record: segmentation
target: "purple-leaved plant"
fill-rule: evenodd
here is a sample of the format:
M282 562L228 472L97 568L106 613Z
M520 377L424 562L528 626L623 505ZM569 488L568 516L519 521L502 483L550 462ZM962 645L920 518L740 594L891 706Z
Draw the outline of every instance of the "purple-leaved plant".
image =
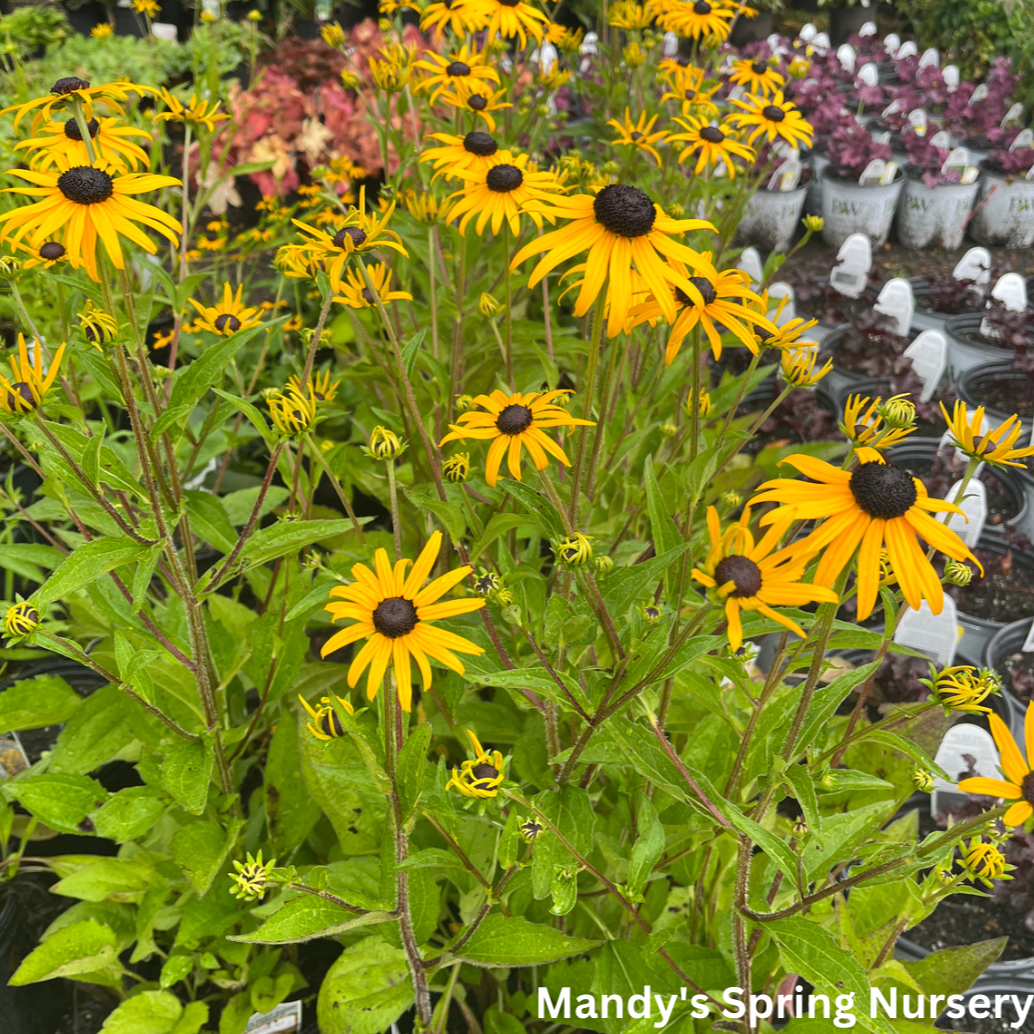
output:
M866 128L853 121L842 124L836 128L828 140L827 153L831 168L836 176L857 182L868 164L875 159L889 159L891 152L888 144L876 143Z

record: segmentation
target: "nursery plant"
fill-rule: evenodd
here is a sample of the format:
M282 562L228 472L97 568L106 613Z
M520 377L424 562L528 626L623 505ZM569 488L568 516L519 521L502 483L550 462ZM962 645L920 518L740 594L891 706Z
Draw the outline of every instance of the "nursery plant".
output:
M1 312L10 333L1 358L5 671L0 734L61 726L56 737L0 783L0 884L40 878L68 906L21 956L11 987L71 978L108 1004L105 1031L242 1034L253 1015L299 999L324 1034L471 1031L817 1031L850 1017L875 1034L933 1034L935 1015L870 1014L870 997L960 995L1000 953L1005 940L983 937L915 963L894 958L896 940L952 894L981 894L1007 871L1008 831L1034 827L1029 768L993 714L1006 772L978 772L961 789L1004 802L922 835L910 797L955 777L932 760L943 731L962 715L987 715L998 680L970 666L933 666L893 637L908 609L942 613L945 592L980 562L946 521L959 510L887 457L925 418L962 450L964 487L980 465L1022 467L1034 446L960 402L950 414L898 391L821 405L814 390L829 372L804 320L767 292L787 254L769 255L759 283L738 267L732 236L748 200L815 132L783 86L807 77L807 59L779 47L733 97L727 35L739 8L728 1L612 3L603 22L570 28L527 0L456 0L419 6L419 26L394 2L354 31L336 25L279 63L249 50L250 83L226 75L228 36L214 28L194 45L190 80L81 76L77 65L34 87L64 51L16 61L5 87L0 239ZM53 656L90 670L102 687L82 694L56 673L23 677L19 665ZM870 318L858 354L886 345L879 374L898 376L903 341ZM923 690L895 695L874 681L886 662L923 664ZM843 169L877 153L845 132L828 144ZM56 836L83 838L68 852L47 847ZM872 658L854 667L835 659L853 649ZM797 247L822 226L807 218Z

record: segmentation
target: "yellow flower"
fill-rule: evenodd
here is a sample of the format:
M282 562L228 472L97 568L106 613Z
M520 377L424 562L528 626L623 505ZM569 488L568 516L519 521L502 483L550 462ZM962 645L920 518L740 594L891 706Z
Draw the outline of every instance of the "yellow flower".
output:
M916 416L915 406L906 393L891 397L879 407L879 414L886 426L895 429L914 428Z
M583 566L591 560L593 554L590 537L580 533L576 533L560 540L554 547L554 553L558 561L568 566Z
M454 454L442 463L442 474L445 479L453 483L464 483L470 476L470 454L466 452Z
M710 414L712 407L712 403L711 398L707 390L701 388L699 394L696 406L699 416L706 417ZM694 392L691 387L688 392L686 400L683 407L687 415L692 416L694 408Z
M655 131L653 128L660 116L654 115L647 119L647 112L642 112L634 124L631 119L630 109L626 107L624 120L612 119L606 124L616 130L618 135L612 143L613 146L629 146L643 150L652 155L659 168L662 164L661 156L653 145L659 142L664 142L668 135L665 130Z
M318 739L326 741L342 737L345 732L340 719L328 697L322 697L319 707L314 709L300 693L297 697L313 720L305 725L309 732ZM354 709L349 701L340 697L336 697L338 702L349 715L354 714Z
M785 79L764 59L745 58L733 63L730 78L731 83L744 87L747 93L767 96L776 92L785 83Z
M467 0L469 7L479 17L484 19L488 43L492 42L498 35L506 39L519 38L521 48L527 47L527 39L529 35L541 44L549 18L542 12L530 4L521 0Z
M748 137L748 143L752 145L758 137L764 135L770 144L778 137L785 140L792 146L796 147L802 144L808 147L812 144L813 130L792 103L784 100L783 92L777 90L771 97L749 95L746 101L735 100L731 102L742 110L729 116L731 121L741 128L753 126Z
M288 378L287 386L290 391L309 397L317 403L329 402L335 399L340 380L331 380L331 374L328 370L311 376L303 391L299 377L292 375ZM300 320L299 325L296 329L300 329Z
M1027 464L1014 462L1018 459L1034 455L1034 446L1023 448L1015 448L1022 431L1020 419L1015 413L997 427L983 433L984 407L979 407L970 418L965 402L957 400L950 419L942 401L941 409L953 440L958 448L971 458L986 461L993 465L1025 468Z
M34 338L32 360L30 361L24 335L18 334L18 357L12 355L9 360L14 377L10 381L0 373L0 412L16 415L31 413L41 406L43 398L57 377L66 345L62 343L50 363L49 370L43 370L43 344Z
M131 0L133 10L139 14L145 14L149 19L154 19L159 16L161 9L156 0Z
M594 422L572 417L552 401L568 393L562 390L541 394L537 392L506 394L497 389L489 395L478 395L474 400L484 411L469 411L461 414L456 424L449 425L451 433L441 440L440 445L456 440L463 441L468 438L492 441L486 461L486 482L495 488L502 459L506 456L510 475L521 481L521 448L527 449L537 470L544 470L548 465L549 454L568 467L570 462L561 447L543 432L544 428L584 426L594 426Z
M459 769L453 768L452 777L446 785L445 790L455 787L464 796L477 799L486 799L498 796L498 789L505 777L503 755L497 750L490 754L486 753L474 733L468 730L468 735L472 743L475 754L474 758L463 761Z
M821 381L833 368L833 363L830 358L820 370L815 370L815 365L818 354L818 347L806 347L784 350L780 357L780 372L785 382L799 388L811 388Z
M319 31L323 40L329 47L340 47L345 41L346 35L340 24L336 22L324 24Z
M837 602L837 594L825 586L802 583L808 557L792 546L776 550L790 523L786 519L774 522L757 543L750 529L750 506L746 507L738 521L722 532L716 507L708 506L707 525L712 547L701 567L692 569L692 579L715 591L719 600L724 602L730 647L736 652L742 644L741 610L757 611L803 638L805 634L793 620L772 608L780 606L800 607L813 602Z
M384 426L378 425L370 432L368 447L370 455L375 458L385 460L393 460L401 456L405 449L405 445L394 432Z
M270 874L276 864L275 858L264 864L261 849L254 858L249 851L245 863L234 860L234 868L238 871L230 874L234 886L230 891L235 897L248 901L260 901L264 895Z
M860 395L848 396L844 412L844 420L839 426L840 431L850 440L855 447L867 447L882 451L890 448L901 441L914 431L916 427L890 427L881 413L882 397L877 397L871 400Z
M609 24L613 27L630 31L641 30L649 27L653 20L653 15L646 5L636 3L632 0L617 0L609 9L607 13Z
M489 318L500 312L502 307L500 302L495 299L491 294L484 292L480 295L479 306L479 310L482 315Z
M992 843L984 842L977 836L970 841L963 853L961 864L966 873L973 879L982 883L989 887L993 887L993 881L1002 878L1009 868L1006 858L998 846Z
M376 263L367 267L367 271L376 293L371 293L360 270L348 269L345 280L336 285L341 294L334 296L334 301L356 309L376 307L378 298L383 306L393 301L412 300L412 296L409 292L391 290L392 271L383 263Z
M113 316L95 306L91 301L87 298L83 311L78 314L80 325L86 337L99 351L103 351L102 346L114 340L118 333L118 325Z
M661 28L683 37L702 39L713 38L720 42L728 38L730 23L736 12L735 7L723 3L718 0L698 0L694 3L681 0L649 0L648 7L654 14Z
M698 156L694 174L699 175L709 166L723 163L731 179L735 174L735 166L732 159L735 155L750 163L754 157L753 149L739 142L729 127L713 125L707 118L688 116L684 118L674 118L674 122L686 131L671 135L670 142L683 142L687 144L679 156L679 164L683 163L693 155Z
M992 712L988 717L992 734L1000 752L1000 763L1005 779L978 777L962 780L957 788L964 793L980 794L1015 802L1003 817L1004 824L1011 827L1021 826L1034 816L1034 775L1007 726L998 715ZM1034 747L1034 702L1030 702L1026 712L1024 733L1028 759Z
M214 306L207 307L193 299L188 299L200 315L199 320L200 325L211 332L223 336L229 336L241 330L256 326L261 323L261 318L257 315L260 311L259 307L245 307L242 301L243 284L239 285L234 296L230 282L225 282L223 288L222 300Z
M49 94L22 104L13 105L0 110L0 116L12 112L16 112L13 124L15 131L24 116L31 111L35 112L33 120L33 129L49 118L54 108L70 109L77 103L81 106L87 123L93 116L93 101L105 101L109 107L120 115L125 115L121 105L131 99L134 94L151 94L155 92L152 88L127 82L116 82L94 87L87 81L75 76L67 76L56 81L51 88Z
M709 120L718 118L719 110L713 99L714 94L720 89L721 84L716 82L708 89L703 89L707 70L696 67L683 67L677 65L666 70L665 74L671 89L661 97L661 101L676 100L681 102L681 113L684 117L693 115L701 119Z
M496 132L496 123L492 112L510 108L514 105L502 99L507 96L506 88L494 92L491 86L475 82L452 84L452 88L441 93L438 99L457 109L473 113L483 120L489 133Z
M421 10L420 29L424 31L434 28L439 38L443 36L443 31L448 28L458 37L470 36L484 28L486 24L486 13L476 5L465 0L436 0Z
M460 48L441 55L432 51L424 51L424 59L416 62L415 67L427 73L418 86L419 90L434 89L429 99L432 105L440 94L448 89L465 88L469 89L479 82L499 83L499 73L488 63L484 52L479 52L475 47L465 44ZM476 0L467 0L472 4Z
M100 39L106 38L112 35L113 31L113 26L108 22L104 22L94 26L91 30L91 35L93 38Z
M19 638L29 635L37 629L40 623L40 615L35 605L27 600L15 604L8 608L4 617L4 627L7 638Z
M494 138L486 132L474 131L461 136L439 133L430 134L430 138L439 141L443 146L425 148L420 155L420 162L433 162L434 174L432 182L440 175L456 179L461 171L485 171L501 162L501 152Z
M418 191L409 187L401 193L401 203L403 208L414 220L425 225L433 225L446 222L448 218L449 204L430 191Z
M951 711L989 713L991 709L980 705L988 696L1000 693L1001 681L997 673L989 669L978 669L967 665L957 665L940 670L934 683L923 680L934 692L938 701L944 706L946 714Z
M153 117L156 122L171 121L189 123L196 128L203 126L210 133L215 131L217 123L230 117L227 113L219 111L220 102L199 98L196 92L192 93L188 101L184 103L167 89L163 88L157 94L166 106L166 111L157 113Z
M639 43L634 41L622 49L622 56L627 67L632 68L637 68L642 66L645 61L645 56Z
M282 393L276 393L267 400L271 418L278 429L286 435L293 435L305 433L311 428L316 418L316 401L311 397L289 389Z
M486 604L483 599L469 598L435 602L471 574L472 568L466 565L443 575L424 586L440 551L442 536L437 530L431 536L407 576L408 559L400 559L392 566L384 549L376 550L373 572L364 563L352 566L353 584L333 588L329 596L346 602L331 602L325 608L335 619L353 619L356 623L335 633L320 650L323 658L342 647L366 639L364 646L356 652L348 671L347 682L353 688L368 666L367 695L371 701L377 694L389 664L393 667L400 705L405 712L411 711L412 691L411 657L416 663L426 690L433 681L428 656L461 676L466 669L453 652L480 655L484 649L464 638L434 626L433 622L477 611Z

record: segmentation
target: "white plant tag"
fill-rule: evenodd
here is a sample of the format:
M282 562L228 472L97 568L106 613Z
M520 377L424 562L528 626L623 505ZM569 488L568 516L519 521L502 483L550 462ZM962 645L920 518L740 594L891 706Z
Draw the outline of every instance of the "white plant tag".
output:
M859 36L866 37L877 35L877 27L875 23L871 21L866 21L859 31Z
M669 58L674 57L678 52L679 42L678 35L671 31L664 32L662 48L662 53L665 58Z
M965 147L958 147L952 150L943 164L941 170L942 175L947 175L951 169L959 169L960 181L965 174L966 169L969 168L969 153ZM934 139L935 143L937 138L935 135Z
M930 657L937 665L948 666L952 664L959 637L955 601L948 595L944 595L943 608L939 615L933 614L928 601L923 600L920 609L916 610L906 606L902 610L897 629L894 635L895 642L919 651Z
M151 31L155 38L178 45L177 26L173 24L158 22L151 22Z
M878 85L878 81L879 75L877 66L871 62L867 62L861 66L857 74L857 79L865 85L870 87Z
M971 478L967 485L965 494L960 501L958 497L962 483L961 479L952 486L946 496L946 500L959 506L965 515L951 514L947 527L955 531L967 546L973 547L983 530L987 515L987 506L986 487L983 482L976 478Z
M908 40L902 44L895 55L898 60L903 59L907 57L916 56L918 52L916 45L914 41Z
M991 292L991 297L1002 302L1005 307L1012 311L1024 311L1027 307L1027 299L1025 279L1019 273L1005 273L997 282Z
M905 349L904 356L911 359L914 371L923 380L923 389L919 400L924 403L929 402L945 370L947 353L947 343L943 334L936 330L925 330Z
M891 161L886 163L884 170L879 180L879 185L888 185L894 182L898 170L898 166L896 162Z
M881 182L881 178L886 168L886 162L882 159L874 159L867 164L859 179L859 184L863 186L877 185Z
M980 171L977 166L969 166L962 175L961 183L967 185L976 181L979 175Z
M1032 621L1031 627L1028 631L1028 633L1021 648L1021 652L1034 652L1034 621Z
M939 66L940 56L937 48L929 48L925 50L920 58L919 65L920 68L931 66L935 67Z
M778 315L777 325L781 327L796 317L795 308L795 294L791 285L785 282L775 282L768 288L768 296L770 301L774 300L787 299ZM775 305L765 314L771 319L775 319L779 305Z
M942 130L934 134L931 139L932 145L944 149L950 149L951 145L950 135L946 131Z
M885 131L877 134L873 134L874 143L881 144L889 146L891 139L891 131Z
M839 250L837 264L830 272L830 283L838 292L847 297L857 298L865 290L872 261L871 243L867 235L857 233L849 236Z
M847 71L854 72L857 56L855 49L850 44L844 43L837 50L836 55L843 69Z
M973 247L966 252L953 271L953 277L958 281L971 280L979 284L987 284L990 279L991 255L984 247Z
M902 110L902 106L899 100L895 99L883 109L880 117L884 119Z
M935 776L935 787L930 801L931 814L936 816L956 801L960 804L966 802L966 795L959 792L955 786L962 776L970 771L964 755L968 755L975 759L975 772L982 776L996 779L1001 778L999 753L990 732L975 724L962 722L948 730L935 756L935 763L952 777L951 783Z
M818 32L816 25L809 22L802 26L798 34L798 37L805 42L812 42L816 36Z
M731 89L728 95L729 100L738 100L743 96L745 91L743 86L738 85Z
M959 69L957 65L951 64L942 68L942 74L947 88L949 92L954 92L958 87L960 79Z
M1018 102L1012 105L1009 110L1003 118L1000 125L1003 129L1014 122L1016 122L1021 118L1023 111L1023 107L1022 103Z
M1024 178L1029 181L1034 180L1034 165L1026 173Z
M831 43L828 34L819 31L811 40L811 44L815 50L825 54L831 48Z
M300 1034L302 1023L302 1001L292 1001L283 1003L267 1013L253 1013L243 1034Z
M1013 151L1034 146L1034 129L1026 128L1020 132L1009 146L1009 150Z
M908 113L908 122L918 136L925 136L927 129L927 116L925 110L921 108L917 108Z
M743 250L740 256L738 268L748 274L753 285L758 285L763 281L764 277L763 266L760 259L760 255L756 248L752 246Z
M874 308L878 312L896 321L896 332L901 336L908 335L914 310L914 298L911 285L906 279L898 277L888 281L881 290Z
M890 57L895 57L901 45L900 36L894 32L884 37L884 49Z
M986 100L989 94L989 90L986 84L980 83L974 90L966 106L970 107Z
M776 170L769 180L768 187L769 191L779 191L783 192L795 190L801 177L802 170L799 162L791 158L783 162Z
M594 32L585 33L580 49L580 54L584 56L587 55L594 55L598 53L598 45L599 36Z
M552 44L547 41L541 45L538 51L538 61L543 75L548 75L552 69L558 57L558 51Z

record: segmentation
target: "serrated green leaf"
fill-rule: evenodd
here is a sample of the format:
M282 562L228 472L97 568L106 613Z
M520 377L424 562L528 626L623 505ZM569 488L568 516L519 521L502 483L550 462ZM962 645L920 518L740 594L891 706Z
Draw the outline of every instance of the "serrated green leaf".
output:
M82 705L82 700L62 678L44 675L15 682L0 694L0 734L12 731L40 728L68 721Z
M330 968L320 988L317 1006L317 1019L321 1034L382 1034L414 1003L413 986L404 952L379 937L370 937L353 946L346 948Z
M144 560L151 555L153 548L135 543L124 537L105 537L83 543L64 559L44 585L36 593L33 598L40 610L53 601L62 599L99 579L103 574L129 563Z
M171 746L161 766L161 785L184 809L194 815L200 815L206 804L214 763L214 753L210 744L204 740L180 741Z
M109 927L92 918L60 929L32 951L24 960L10 980L11 986L21 986L58 977L66 977L102 969L117 963L117 936Z
M550 926L532 923L521 917L492 914L485 919L456 956L475 965L489 967L511 967L541 965L582 954L598 946L604 942L572 936Z

